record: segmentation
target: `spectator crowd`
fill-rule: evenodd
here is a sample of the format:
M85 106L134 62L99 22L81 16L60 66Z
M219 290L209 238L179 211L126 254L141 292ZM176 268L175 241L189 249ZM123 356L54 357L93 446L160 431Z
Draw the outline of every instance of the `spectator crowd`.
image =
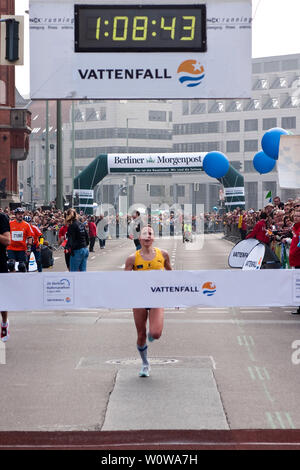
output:
M219 232L224 232L226 237L236 240L252 237L260 239L274 250L284 267L289 267L289 250L293 235L293 226L300 221L300 198L287 200L283 203L277 195L272 202L268 202L264 208L259 210L252 208L245 210L238 208L224 214L219 211L208 212L197 216L191 216L184 218L182 213L163 211L151 214L151 221L146 213L139 216L143 224L151 223L157 235L178 235L184 233L187 227L191 232L195 232L197 226L206 233ZM124 214L108 215L107 213L97 216L85 214L82 210L78 212L78 219L85 227L89 236L89 251L93 252L98 238L100 249L104 249L107 238L130 237L130 228L135 218L134 214L128 215ZM24 216L30 216L33 225L39 228L46 243L55 248L61 245L63 240L60 234L64 234L66 227L65 213L61 210L55 208L47 209L38 208L32 211L24 209ZM15 212L7 207L3 209L0 208L0 212L4 212L13 221L15 217Z
M284 268L290 268L289 255L290 247L295 231L294 229L300 221L300 198L290 199L283 203L277 195L272 202L268 202L264 208L259 210L252 208L245 210L237 208L223 216L223 221L225 236L235 239L256 238L269 246L274 251Z

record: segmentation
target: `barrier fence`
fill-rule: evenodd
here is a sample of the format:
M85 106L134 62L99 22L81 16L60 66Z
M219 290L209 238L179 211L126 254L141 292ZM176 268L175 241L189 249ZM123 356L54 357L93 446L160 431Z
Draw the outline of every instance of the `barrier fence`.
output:
M1 309L18 311L31 310L56 310L98 308L112 308L116 309L153 307L169 307L167 308L200 306L209 307L228 307L291 306L300 305L300 271L291 269L243 271L239 269L231 270L183 271L155 271L133 272L129 271L89 272L57 272L1 274L0 293Z

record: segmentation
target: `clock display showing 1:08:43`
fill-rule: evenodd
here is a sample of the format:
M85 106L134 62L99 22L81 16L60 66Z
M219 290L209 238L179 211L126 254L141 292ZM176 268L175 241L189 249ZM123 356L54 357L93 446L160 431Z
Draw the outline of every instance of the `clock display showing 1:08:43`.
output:
M142 5L111 6L99 5L75 5L75 52L164 52L189 51L206 52L206 5L154 5L150 6Z

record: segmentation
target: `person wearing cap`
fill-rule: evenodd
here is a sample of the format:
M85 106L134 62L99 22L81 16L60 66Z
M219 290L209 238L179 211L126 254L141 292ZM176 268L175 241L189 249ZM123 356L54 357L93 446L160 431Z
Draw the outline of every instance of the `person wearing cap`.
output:
M272 216L274 208L274 205L271 203L269 203L265 206L264 211L267 215L267 217L268 217Z
M20 263L26 267L25 269L28 270L28 265L29 257L33 240L33 234L32 230L30 226L27 222L23 220L24 212L23 208L19 207L14 211L15 215L15 220L12 220L9 222L10 226L10 242L7 248L7 255L9 260L13 260Z
M34 254L35 258L37 264L38 272L42 272L41 253L40 241L39 241L42 234L41 230L34 224L33 225L31 216L27 215L28 216L24 216L24 221L28 223L33 233L33 241L31 250Z

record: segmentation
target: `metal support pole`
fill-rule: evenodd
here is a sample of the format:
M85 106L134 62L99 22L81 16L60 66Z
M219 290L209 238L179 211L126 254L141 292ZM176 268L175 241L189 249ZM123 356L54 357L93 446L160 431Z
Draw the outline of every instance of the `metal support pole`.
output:
M72 208L73 206L73 197L74 189L75 169L75 117L74 102L72 99L72 109L71 113L72 125L72 132L71 130L72 136L72 181L72 199L71 197L72 203Z
M44 201L45 205L49 205L50 200L49 191L50 176L49 171L49 103L47 99L46 102L46 127L45 148L45 196Z
M63 201L63 171L62 148L62 129L61 106L61 100L57 100L57 154L56 177L56 207L62 211L64 206Z

